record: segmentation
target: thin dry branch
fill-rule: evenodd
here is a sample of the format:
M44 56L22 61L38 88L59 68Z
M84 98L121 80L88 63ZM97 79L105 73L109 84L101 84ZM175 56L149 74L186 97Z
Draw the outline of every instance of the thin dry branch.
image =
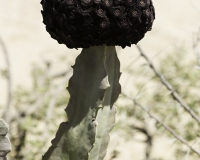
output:
M10 106L12 99L12 85L11 72L10 65L9 54L5 45L4 42L0 36L0 44L2 47L2 48L4 55L6 64L7 72L7 77L6 75L7 81L7 99L5 111L3 116L5 121L9 124L10 119L9 116Z
M155 74L160 80L165 87L170 91L170 93L174 100L175 100L183 107L185 111L189 113L193 119L197 121L199 123L200 123L200 119L199 116L197 116L194 112L184 101L175 90L172 86L165 78L155 67L151 61L147 56L138 45L137 47L142 57L144 57L144 58L148 63L148 64Z
M48 137L49 125L50 120L52 116L54 109L55 106L57 101L58 97L66 84L69 79L69 76L66 72L65 76L62 81L60 85L59 85L52 91L51 95L51 99L47 108L46 113L45 121L46 127L44 132L43 133L42 137Z
M49 78L52 79L61 78L65 76L70 73L72 69L70 68L62 72L54 74L55 75L50 75Z
M136 105L142 109L144 111L152 118L157 122L159 123L170 133L179 141L185 145L199 156L200 156L200 151L199 151L191 146L186 140L181 137L171 128L161 120L149 111L150 110L141 104L135 99L129 97L123 93L122 95L123 95L127 98L132 100L134 103Z
M146 157L146 160L149 160L150 158L150 156L152 148L152 143L153 137L149 132L147 128L145 127L141 128L143 127L137 127L139 126L132 125L131 127L136 130L137 130L145 135L146 137L145 144L146 142L146 149L145 153Z

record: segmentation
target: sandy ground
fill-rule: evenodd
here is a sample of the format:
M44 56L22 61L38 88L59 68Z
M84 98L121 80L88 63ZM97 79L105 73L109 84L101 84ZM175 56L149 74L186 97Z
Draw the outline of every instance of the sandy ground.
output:
M10 58L12 78L12 87L15 88L19 84L27 87L31 87L30 74L32 63L40 63L45 60L52 60L53 62L55 56L68 54L69 64L73 64L76 56L80 51L67 49L64 45L59 45L55 40L51 39L49 35L45 30L40 11L41 9L40 0L0 0L0 36L3 40L7 48ZM194 34L196 33L200 26L200 1L196 0L153 0L156 11L156 19L152 31L146 34L146 37L139 43L147 52L149 56L154 55L158 52L163 52L167 53L175 46L184 46L190 55L193 56L192 51L192 42ZM120 52L119 56L122 64L122 69L133 56L132 52L136 52L135 45L131 48L127 48ZM0 105L4 105L6 100L6 81L0 78ZM6 67L4 55L0 45L0 70ZM130 143L127 144L127 147L132 147L135 145ZM131 160L131 157L124 155L125 159ZM137 156L137 150L131 155L136 154ZM123 86L123 74L121 80ZM110 145L114 145L114 143Z

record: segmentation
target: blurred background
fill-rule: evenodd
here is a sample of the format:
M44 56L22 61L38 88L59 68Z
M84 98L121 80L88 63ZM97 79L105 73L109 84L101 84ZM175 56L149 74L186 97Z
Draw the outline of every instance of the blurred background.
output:
M117 124L111 133L111 139L105 160L199 160L200 152L200 122L198 118L200 114L200 0L153 0L156 12L156 17L152 31L148 32L143 40L137 44L141 47L133 45L124 49L117 47L118 56L121 62L121 68L122 74L120 81L122 88L122 93L116 104L118 111L116 116L117 120ZM12 145L12 151L9 155L9 160L27 160L40 159L50 145L50 142L54 137L60 123L66 120L64 109L68 103L69 95L66 89L69 79L72 74L71 66L74 64L76 57L82 50L71 50L53 40L47 32L42 21L40 1L34 0L19 0L15 1L11 0L0 0L0 115L10 127L9 135ZM150 64L153 63L153 68Z

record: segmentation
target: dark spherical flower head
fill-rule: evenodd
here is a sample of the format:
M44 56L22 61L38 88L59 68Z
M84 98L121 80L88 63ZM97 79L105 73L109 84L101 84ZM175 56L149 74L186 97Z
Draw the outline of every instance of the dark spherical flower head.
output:
M46 29L50 34L52 38L56 39L58 43L65 44L69 48L87 48L93 46L101 45L105 44L109 46L114 45L122 46L124 48L127 46L131 46L131 44L135 44L142 39L147 31L151 30L152 25L155 18L155 13L152 1L150 0L42 0L41 3L43 7L42 16L43 14L43 21L46 26Z

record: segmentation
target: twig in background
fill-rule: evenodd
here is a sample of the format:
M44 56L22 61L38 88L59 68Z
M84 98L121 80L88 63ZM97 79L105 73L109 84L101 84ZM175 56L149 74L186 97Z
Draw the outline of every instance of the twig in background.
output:
M159 123L169 132L179 141L185 145L189 148L199 156L200 156L200 151L199 151L191 146L186 140L181 137L171 128L161 120L158 118L147 109L149 108L147 108L141 104L135 99L129 97L123 93L122 96L123 94L126 98L131 99L134 103L136 105L142 109L144 111L152 118L157 122Z
M53 111L54 113L54 108L56 105L57 100L59 95L60 95L60 93L63 89L69 79L69 75L68 73L70 72L66 71L65 74L63 71L63 74L54 74L56 75L60 75L57 77L58 76L54 76L56 77L52 76L47 77L53 80L55 78L59 78L60 76L64 78L63 79L60 85L59 85L54 89L49 90L48 92L48 96L52 97L51 98L51 99L47 108L45 112L46 112L45 120L44 124L45 122L45 128L42 133L41 138L42 139L47 139L48 136L49 138L49 129L50 123L49 125L52 115ZM43 146L40 148L45 148L45 145L49 142L46 140L42 142L41 146ZM37 152L32 156L34 157L39 153ZM43 152L45 151L41 150L39 151Z
M197 121L199 123L200 123L200 119L199 116L197 116L194 112L184 101L175 90L170 83L166 80L164 76L160 74L151 61L142 50L138 45L137 47L142 57L144 57L144 58L148 63L150 67L156 75L160 80L165 87L169 90L171 94L174 99L175 100L183 107L185 111L189 113L193 119Z
M145 153L146 157L146 160L149 160L150 158L150 156L152 148L152 143L153 137L149 132L147 128L145 127L141 128L143 127L137 127L139 126L132 125L131 127L136 130L137 130L145 135L146 137L145 144L146 142L146 149Z
M55 74L49 76L50 79L62 78L63 77L70 73L72 70L70 67L69 69L68 69L64 71L59 73L55 73Z
M65 86L67 82L69 79L69 74L66 74L69 72L66 72L65 76L62 81L60 85L59 85L53 90L51 95L51 99L48 106L46 111L45 124L46 128L43 133L42 137L44 138L48 137L49 125L52 114L54 110L54 108L56 104L58 97Z
M11 71L10 67L11 69L10 63L9 54L5 45L4 42L0 36L0 44L2 47L3 52L5 57L6 66L7 70L7 76L6 74L7 82L7 99L5 111L3 117L7 124L8 123L9 125L10 119L9 115L10 111L10 106L12 99L12 82Z
M12 121L19 123L16 125L21 126L19 125L23 123L25 118L28 117L34 117L38 112L42 112L45 100L49 98L51 98L49 105L45 109L46 116L45 123L45 127L44 131L41 136L42 144L40 145L45 146L48 141L44 141L49 135L49 123L51 116L54 107L61 89L63 89L64 84L65 85L69 78L70 74L69 75L71 69L66 70L62 75L59 73L55 73L51 75L50 74L50 68L51 64L48 62L49 63L44 62L47 64L44 73L43 73L35 78L37 79L35 80L37 84L30 93L30 99L32 100L25 102L25 104L24 105L20 104L20 109L16 110L19 112L14 116L16 117L12 117ZM19 159L20 156L24 156L24 153L22 152L26 146L27 145L23 145L24 140L23 138L27 136L28 133L26 128L22 128L24 129L20 129L19 134L20 132L22 136L19 137L19 143L16 148L19 150L15 150L15 153L14 158ZM55 88L51 87L53 86L53 81L61 77L63 82ZM47 85L48 87L45 92L38 92L36 88L41 88L45 86ZM35 157L39 152L33 153L33 157ZM49 86L46 84L50 82ZM43 152L42 149L40 152ZM23 135L24 132L24 137Z

